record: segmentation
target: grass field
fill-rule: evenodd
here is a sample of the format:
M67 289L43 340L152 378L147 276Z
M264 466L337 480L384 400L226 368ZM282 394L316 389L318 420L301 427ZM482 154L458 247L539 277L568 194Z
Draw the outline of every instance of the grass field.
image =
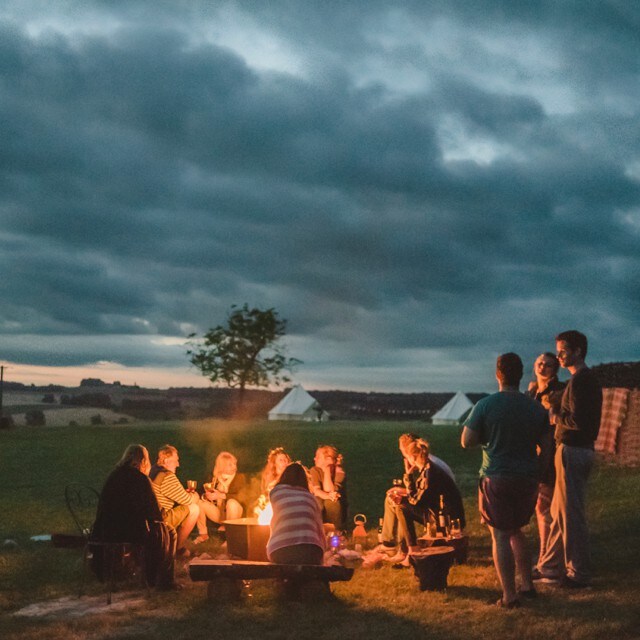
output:
M596 579L593 588L576 594L542 586L539 598L519 610L503 611L486 605L500 593L491 561L488 533L478 522L475 500L475 482L481 452L460 450L457 429L433 428L422 423L336 422L320 425L209 421L198 424L180 425L175 423L100 427L19 429L0 432L0 542L13 539L18 545L0 547L0 637L12 639L87 638L300 638L428 638L454 640L485 638L631 639L640 637L640 508L640 471L600 464L592 475L589 502ZM392 479L402 473L396 437L404 431L418 431L430 440L433 451L453 467L465 499L471 539L470 564L451 568L447 593L420 592L411 571L358 570L350 583L336 583L331 602L285 603L276 600L268 587L255 582L250 594L239 604L216 606L206 600L204 584L191 584L181 569L185 589L177 594L151 594L140 607L73 618L18 618L10 614L26 605L66 596L75 597L84 583L89 594L102 594L102 587L82 574L81 553L31 541L30 536L73 529L62 498L65 485L74 480L99 487L128 442L144 442L152 452L167 441L177 446L181 454L180 478L203 479L220 449L235 451L241 471L259 472L268 448L283 444L294 458L310 464L317 443L333 443L345 454L351 513L365 512L372 527L382 512L382 498Z

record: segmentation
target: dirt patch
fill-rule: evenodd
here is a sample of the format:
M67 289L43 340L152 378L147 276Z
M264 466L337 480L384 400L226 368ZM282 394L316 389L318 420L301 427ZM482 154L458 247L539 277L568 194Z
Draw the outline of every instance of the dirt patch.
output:
M141 609L147 607L147 600L141 592L127 593L114 594L111 606L106 603L106 595L96 596L71 597L67 596L54 600L31 604L13 613L14 617L33 618L45 618L49 619L62 618L73 618L99 614L116 613Z

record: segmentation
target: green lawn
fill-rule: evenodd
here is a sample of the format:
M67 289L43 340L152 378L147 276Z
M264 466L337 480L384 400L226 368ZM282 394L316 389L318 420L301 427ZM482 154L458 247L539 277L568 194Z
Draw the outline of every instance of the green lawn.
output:
M506 612L485 605L500 592L491 562L488 533L478 522L475 500L475 483L481 452L460 450L458 429L429 427L423 423L361 422L333 422L326 424L287 424L210 421L201 425L158 424L138 426L19 429L0 432L1 461L0 468L0 541L15 540L17 548L3 546L0 550L0 637L21 639L70 638L233 638L397 638L424 637L450 640L484 638L640 638L640 543L640 471L600 464L592 477L588 506L593 535L593 557L597 575L593 589L571 594L549 587L541 588L540 597L519 610ZM382 510L382 498L392 479L402 472L396 437L404 431L416 431L430 439L433 452L453 466L465 499L471 539L470 564L451 568L447 593L421 593L410 571L395 571L390 568L357 571L351 582L335 584L333 602L280 603L267 586L256 583L241 603L216 607L206 600L204 584L191 584L181 571L185 589L177 594L152 594L140 608L123 613L114 612L68 619L16 619L9 614L28 604L62 596L75 596L83 584L89 593L101 594L101 586L83 576L80 553L30 541L32 535L73 529L62 498L65 485L75 480L99 487L127 444L141 441L153 452L166 441L180 448L182 479L204 477L219 450L228 449L238 455L240 471L259 472L268 448L282 444L294 458L311 464L316 444L333 443L345 454L351 513L365 512L373 528Z

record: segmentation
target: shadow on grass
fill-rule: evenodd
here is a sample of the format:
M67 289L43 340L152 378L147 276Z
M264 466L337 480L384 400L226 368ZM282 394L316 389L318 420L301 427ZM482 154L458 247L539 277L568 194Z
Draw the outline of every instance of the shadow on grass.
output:
M342 590L339 594L310 601L288 601L278 598L270 581L254 581L238 603L207 600L205 585L187 582L180 593L151 593L142 609L125 613L109 612L76 620L11 620L8 626L0 625L9 637L22 640L60 638L65 631L72 631L73 638L85 640L96 636L105 639L170 637L174 640L201 638L239 638L254 640L343 638L350 640L378 637L390 640L397 638L427 637L431 640L466 640L483 637L489 627L504 637L527 638L573 638L614 637L618 640L636 639L640 621L633 593L622 595L618 589L599 587L576 593L549 587L540 590L538 598L513 611L503 611L485 604L499 596L494 586L453 585L444 593L419 591L411 580L403 588L380 593L381 586L371 597ZM114 598L118 603L129 597L128 592L119 592Z
M261 600L257 593L255 602L229 607L220 606L212 609L210 603L201 603L192 609L192 615L203 620L201 629L208 633L216 633L220 637L231 636L240 629L243 640L265 640L287 638L345 638L349 640L376 637L388 639L401 638L428 637L432 639L468 640L468 633L461 629L452 629L441 621L433 620L425 613L423 620L412 619L399 612L395 613L383 608L368 608L335 596L325 600L310 602L285 601L280 599ZM178 630L176 638L188 638L189 633L182 635Z

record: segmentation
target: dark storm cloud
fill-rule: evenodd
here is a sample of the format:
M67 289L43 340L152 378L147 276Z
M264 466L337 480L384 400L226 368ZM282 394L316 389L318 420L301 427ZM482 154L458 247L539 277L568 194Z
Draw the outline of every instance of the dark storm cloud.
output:
M558 329L577 326L593 336L593 359L635 359L638 353L640 198L637 35L638 11L613 4L480 2L399 3L157 2L42 5L7 2L0 41L0 221L0 265L5 273L0 328L2 357L20 362L74 364L107 359L128 364L176 366L185 350L152 342L153 335L180 336L217 324L233 302L276 307L289 321L289 332L308 380L339 385L445 388L457 380L480 389L496 354L513 348L529 358L550 347Z

